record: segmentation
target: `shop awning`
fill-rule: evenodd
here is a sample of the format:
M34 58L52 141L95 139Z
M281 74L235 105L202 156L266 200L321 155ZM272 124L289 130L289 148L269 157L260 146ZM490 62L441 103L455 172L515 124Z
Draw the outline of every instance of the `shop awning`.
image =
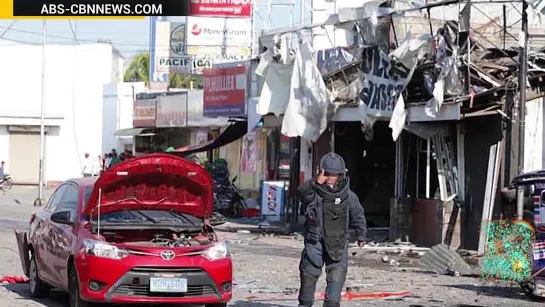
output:
M186 146L181 148L176 149L172 154L179 154L184 156L192 153L203 152L221 147L233 142L243 137L247 132L247 121L236 121L229 126L214 140L209 141L202 144Z
M124 129L121 129L115 132L114 135L117 136L134 136L144 134L148 134L153 129L149 128L128 128Z

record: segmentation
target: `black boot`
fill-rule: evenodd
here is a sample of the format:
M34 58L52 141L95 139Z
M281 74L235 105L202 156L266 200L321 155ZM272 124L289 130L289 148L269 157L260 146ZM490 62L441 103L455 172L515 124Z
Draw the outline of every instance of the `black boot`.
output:
M323 304L323 307L339 307L341 306L340 302L330 301L325 300Z
M313 305L314 301L316 285L318 278L307 274L300 274L301 282L301 286L299 292L298 299L299 303L299 307L310 307Z

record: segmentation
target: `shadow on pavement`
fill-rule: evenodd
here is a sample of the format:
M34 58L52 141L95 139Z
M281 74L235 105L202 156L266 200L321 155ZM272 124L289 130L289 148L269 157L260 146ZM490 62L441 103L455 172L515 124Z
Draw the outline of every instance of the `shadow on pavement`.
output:
M17 300L27 300L37 302L44 306L51 307L57 307L66 306L68 302L68 296L63 292L52 290L50 298L42 299L35 299L30 297L30 293L29 291L28 284L24 284L20 283L21 284L13 284L1 285L9 291L17 294L20 296Z
M462 284L463 285L443 285L446 287L454 288L476 292L478 295L482 295L494 297L499 297L503 298L524 300L528 301L528 298L522 293L521 289L517 287L503 286L495 286Z

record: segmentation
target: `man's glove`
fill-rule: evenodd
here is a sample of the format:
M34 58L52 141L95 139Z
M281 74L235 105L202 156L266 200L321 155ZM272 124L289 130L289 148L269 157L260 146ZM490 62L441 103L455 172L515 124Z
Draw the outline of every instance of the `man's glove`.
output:
M365 246L366 244L366 242L364 241L358 240L357 243L358 247L360 247L360 248Z

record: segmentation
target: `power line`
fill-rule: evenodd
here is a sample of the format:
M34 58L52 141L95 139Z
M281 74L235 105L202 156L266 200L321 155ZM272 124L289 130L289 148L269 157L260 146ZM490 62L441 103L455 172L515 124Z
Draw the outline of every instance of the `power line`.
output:
M13 20L7 28L5 28L5 29L2 33L1 35L0 33L0 38L4 37L7 33L17 22L17 20Z
M9 27L1 26L0 25L0 29L7 29L8 31L27 34L39 36L41 37L44 34L40 32L18 29L9 28L13 25L7 26ZM149 49L149 43L144 44L123 42L112 42L111 45L128 46L144 48L147 52ZM61 35L47 34L47 38L52 38L64 40L69 42L62 43L56 42L56 44L73 44L74 37L63 36ZM169 45L156 45L153 51L162 50L170 50L171 46ZM99 43L98 38L97 40L83 39L79 38L77 43ZM311 19L310 17L299 22L302 24L307 21ZM28 42L29 44L33 44L40 45L39 43L33 42ZM74 33L73 28L70 22L72 35ZM258 16L262 22L264 22L263 18L260 16ZM24 41L18 41L16 42L25 43ZM9 39L5 40L11 40L15 41L17 40ZM0 34L0 38L4 39L1 35Z

